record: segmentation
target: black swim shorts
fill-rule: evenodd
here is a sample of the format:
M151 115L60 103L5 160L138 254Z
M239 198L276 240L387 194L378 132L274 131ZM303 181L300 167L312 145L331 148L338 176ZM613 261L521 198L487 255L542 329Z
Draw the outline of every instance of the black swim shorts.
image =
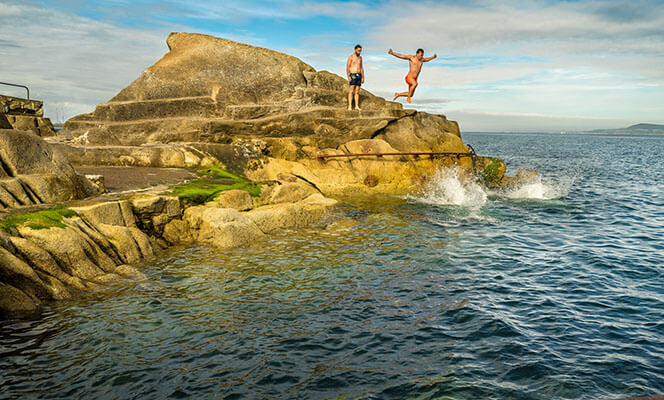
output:
M362 74L358 73L351 73L350 76L351 79L349 83L350 86L361 86L362 80Z

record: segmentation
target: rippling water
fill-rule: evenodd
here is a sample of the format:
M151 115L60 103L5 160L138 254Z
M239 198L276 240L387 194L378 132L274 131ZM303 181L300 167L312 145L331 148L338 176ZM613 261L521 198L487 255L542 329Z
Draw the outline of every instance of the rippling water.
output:
M344 206L342 213L357 221L323 230L288 232L253 247L224 252L203 246L170 250L165 257L143 266L149 281L79 301L54 304L30 320L0 321L0 398L172 398L453 399L603 399L664 393L664 184L664 138L467 134L463 137L481 153L502 156L511 168L536 167L544 177L542 183L505 197L487 193L442 174L425 193L403 199L378 199Z

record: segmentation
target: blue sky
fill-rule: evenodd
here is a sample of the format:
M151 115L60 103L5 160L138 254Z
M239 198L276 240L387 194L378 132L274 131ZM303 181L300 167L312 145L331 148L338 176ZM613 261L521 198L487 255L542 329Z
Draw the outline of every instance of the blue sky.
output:
M108 100L166 52L165 38L172 31L200 32L287 52L318 68L344 74L345 60L357 42L364 46L366 89L387 98L397 90L403 90L407 64L386 54L390 47L407 54L422 46L428 55L436 52L440 57L424 67L413 108L443 114L459 122L463 131L555 131L621 127L640 122L664 123L664 1L556 1L536 0L514 1L307 1L233 0L213 2L191 1L152 1L0 0L0 80L29 84L33 97L45 100L47 114L54 120L93 110L95 105ZM4 93L20 95L20 91L2 89Z

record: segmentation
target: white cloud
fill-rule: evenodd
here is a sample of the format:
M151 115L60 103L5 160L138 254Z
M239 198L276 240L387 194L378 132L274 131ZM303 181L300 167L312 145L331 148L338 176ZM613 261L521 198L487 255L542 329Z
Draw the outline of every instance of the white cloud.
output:
M20 11L11 17L0 16L0 69L4 80L28 85L31 90L31 97L45 101L46 114L55 116L55 109L64 109L68 117L79 113L92 111L95 105L107 100L137 77L143 69L155 62L167 49L165 42L167 31L148 31L118 26L62 12L23 4L11 6Z
M0 17L14 16L21 15L21 8L13 5L4 4L0 3Z
M315 67L344 75L345 59L356 42L364 45L368 89L391 99L392 92L405 90L406 63L385 54L389 47L406 53L422 46L430 54L436 51L440 57L424 67L413 107L459 117L463 129L486 130L475 126L494 118L493 130L510 129L527 121L535 131L570 121L577 125L580 117L592 127L618 127L626 121L663 123L664 73L664 9L660 1L630 1L594 0L556 3L539 0L497 2L485 0L450 3L402 0L368 4L359 2L303 2L292 0L231 0L223 3L177 2L143 3L118 0L100 5L89 4L101 16L97 20L26 3L0 4L0 69L4 80L29 83L35 98L46 100L47 110L64 110L67 115L91 111L96 104L108 100L166 52L165 38L170 31L198 31L267 47L275 47L274 38L253 29L261 18L288 20L309 24L311 17L324 16L346 20L338 26L311 26L311 37L283 38L295 47L277 49L298 56ZM173 19L207 27L199 29L173 24ZM142 25L127 25L127 15ZM347 33L347 26L358 28Z

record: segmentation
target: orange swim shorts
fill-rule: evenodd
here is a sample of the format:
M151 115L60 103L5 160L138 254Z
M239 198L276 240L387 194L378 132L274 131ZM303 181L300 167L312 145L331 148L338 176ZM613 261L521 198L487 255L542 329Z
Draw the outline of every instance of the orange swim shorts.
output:
M411 75L406 75L405 80L409 87L409 88L415 84L417 84L417 80L411 77L409 76Z

